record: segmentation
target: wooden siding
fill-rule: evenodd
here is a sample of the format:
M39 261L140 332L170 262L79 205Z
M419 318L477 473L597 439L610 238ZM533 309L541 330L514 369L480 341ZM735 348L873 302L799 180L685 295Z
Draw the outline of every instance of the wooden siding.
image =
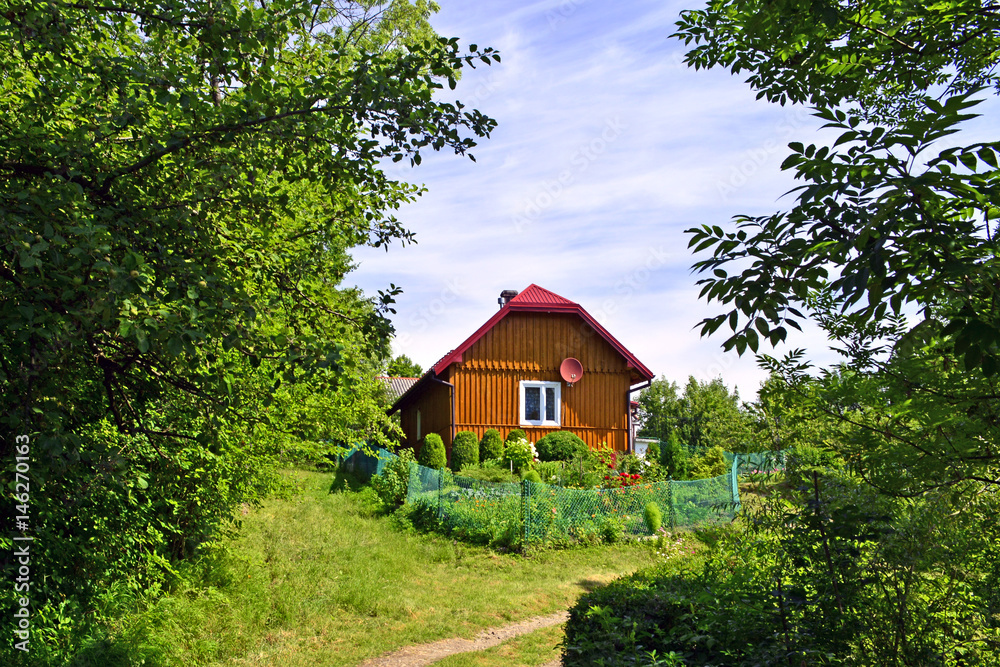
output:
M628 447L628 394L631 374L623 357L578 316L567 314L512 312L464 353L462 362L452 365L446 374L456 388L456 431L469 430L481 438L487 429L496 428L505 438L511 429L522 428L532 442L555 430L568 430L579 436L592 448L605 443L622 452ZM519 424L519 382L525 380L561 382L558 367L567 356L579 359L585 371L582 379L571 387L563 383L561 393L561 427L524 427Z
M451 423L451 399L449 387L438 383L429 383L415 400L400 410L401 425L405 436L404 446L418 449L417 426L416 414L419 409L421 413L421 437L429 433L437 433L445 443L446 449L450 451L452 430Z

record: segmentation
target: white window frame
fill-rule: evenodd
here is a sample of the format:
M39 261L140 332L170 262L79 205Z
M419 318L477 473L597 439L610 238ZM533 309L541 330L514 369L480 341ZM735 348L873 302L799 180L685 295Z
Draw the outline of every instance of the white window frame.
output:
M519 421L521 426L561 426L561 382L536 381L519 381ZM527 420L525 414L525 389L530 388L540 388L540 420ZM545 400L546 393L545 389L554 389L555 401L555 407L554 412L555 420L545 420L546 408Z

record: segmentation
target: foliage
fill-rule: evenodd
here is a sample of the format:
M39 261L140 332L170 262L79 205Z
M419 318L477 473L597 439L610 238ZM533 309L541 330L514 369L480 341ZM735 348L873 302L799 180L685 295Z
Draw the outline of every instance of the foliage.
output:
M613 515L603 517L600 526L600 533L602 541L606 544L617 544L621 542L625 539L625 524L622 517Z
M645 452L644 457L648 462L659 463L661 455L661 450L658 440L653 442L649 443Z
M654 502L650 502L645 505L643 517L650 534L654 534L659 530L662 523L662 514L658 505Z
M726 460L725 453L722 448L716 446L709 449L699 455L692 458L690 462L690 479L701 479L714 477L726 474L729 467Z
M648 466L644 460L631 453L626 453L617 457L617 468L620 472L633 474L642 473Z
M402 377L415 378L423 375L423 370L421 366L412 361L409 357L404 354L396 357L391 360L386 370L386 374L391 377Z
M604 476L602 488L612 489L625 488L638 485L643 481L642 476L637 473L611 472L613 473Z
M534 454L532 446L526 439L510 439L509 436L505 446L504 461L506 463L512 465L514 471L518 473L528 468L534 460Z
M475 465L467 466L461 470L461 477L476 480L498 483L515 483L519 481L519 477L510 472L509 468L502 465L498 462L494 460L489 460L480 465Z
M504 442L497 430L491 428L486 431L479 444L479 455L480 461L495 460L503 460L504 448Z
M490 49L461 53L456 40L437 39L426 24L427 2L393 2L393 11L377 17L376 3L202 2L164 3L6 3L0 14L4 84L0 91L0 319L7 334L0 343L0 457L12 461L14 433L31 436L31 486L47 490L32 497L33 560L45 574L32 587L38 635L56 646L67 634L48 622L66 625L96 617L99 590L148 590L173 579L179 560L192 558L267 490L275 460L296 440L354 442L364 437L386 440L389 426L375 398L373 378L388 348L394 285L376 299L338 285L352 266L348 249L411 239L391 213L420 190L387 177L381 167L388 160L419 162L430 148L465 153L494 127L492 120L433 94L478 59L494 60ZM0 611L10 619L10 592L0 595Z
M410 473L410 463L416 460L411 449L403 448L398 451L396 456L386 463L381 474L372 477L370 483L384 507L394 508L403 504L406 500Z
M446 450L442 439L438 434L432 433L426 435L423 439L417 457L418 463L428 468L439 469L445 468L447 463L446 458Z
M660 461L662 466L671 478L680 479L686 479L690 473L690 461L688 452L688 448L682 445L675 430L671 430L669 437L662 447Z
M452 445L450 466L453 471L458 472L468 465L478 465L479 461L479 440L473 432L469 431L461 431L456 434Z
M522 429L512 429L508 434L504 441L508 443L515 440L527 440L527 437L525 433Z
M907 331L933 330L954 350L967 370L979 369L988 378L1000 370L996 345L1000 323L997 301L995 227L998 180L995 142L958 143L956 132L978 102L973 98L999 86L997 39L1000 9L971 0L926 3L877 0L847 4L809 5L741 3L718 0L704 10L683 13L676 36L696 46L687 57L696 66L750 69L749 85L767 99L817 104L816 115L841 133L833 148L790 144L793 153L782 166L804 182L792 211L763 217L738 217L736 232L710 226L690 230L692 247L713 250L713 256L696 263L697 270L714 274L702 280L704 296L735 307L702 322L702 334L715 332L727 321L734 334L723 343L726 348L757 350L761 338L774 344L786 338L788 326L798 327L811 292L828 290L860 331L909 306L931 317L910 322ZM950 146L934 146L950 135ZM730 276L726 266L740 267Z
M540 475L540 481L550 485L560 485L562 481L563 471L566 463L557 461L546 462L538 461L533 464L533 469Z
M539 439L535 445L540 461L571 461L575 456L584 454L589 449L583 440L569 431L554 431Z
M708 382L700 382L691 375L682 393L678 394L678 385L663 378L657 379L639 394L639 417L642 427L639 431L639 437L651 437L666 443L674 432L682 444L691 447L706 447L718 445L729 451L743 451L749 436L747 417L740 403L738 392L730 393L720 377Z
M804 512L777 504L756 517L768 527L762 530L726 532L699 571L679 574L666 568L651 568L585 595L571 611L567 626L565 664L594 664L596 656L615 656L608 664L635 664L634 656L645 651L676 652L690 665L725 665L796 664L991 664L1000 656L1000 627L982 601L995 577L996 554L983 547L997 538L997 526L982 510L996 506L997 498L979 499L985 504L955 525L943 520L947 499L894 500L879 496L846 476L817 477L816 487L802 491L813 499ZM897 589L893 581L906 581L906 589ZM771 531L783 523L792 530Z
M542 481L541 477L538 471L531 469L529 469L522 474L522 479L526 481L537 483L541 483Z

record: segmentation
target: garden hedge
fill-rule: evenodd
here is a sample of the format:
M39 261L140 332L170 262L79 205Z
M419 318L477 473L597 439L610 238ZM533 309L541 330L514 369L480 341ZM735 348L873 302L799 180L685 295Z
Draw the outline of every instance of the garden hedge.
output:
M478 465L479 461L479 443L478 439L474 433L470 431L461 431L456 434L452 445L451 460L451 469L456 472L460 472L462 468L469 465Z

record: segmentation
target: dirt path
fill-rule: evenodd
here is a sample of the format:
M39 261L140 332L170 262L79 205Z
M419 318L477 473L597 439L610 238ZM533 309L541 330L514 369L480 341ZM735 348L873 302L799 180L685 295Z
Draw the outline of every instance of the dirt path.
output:
M568 619L568 614L565 610L549 615L530 618L523 621L496 628L487 629L472 639L457 638L441 640L427 644L407 647L364 662L358 667L421 667L432 664L451 655L489 649L517 636L562 623ZM557 660L546 664L541 667L556 667L561 663Z

